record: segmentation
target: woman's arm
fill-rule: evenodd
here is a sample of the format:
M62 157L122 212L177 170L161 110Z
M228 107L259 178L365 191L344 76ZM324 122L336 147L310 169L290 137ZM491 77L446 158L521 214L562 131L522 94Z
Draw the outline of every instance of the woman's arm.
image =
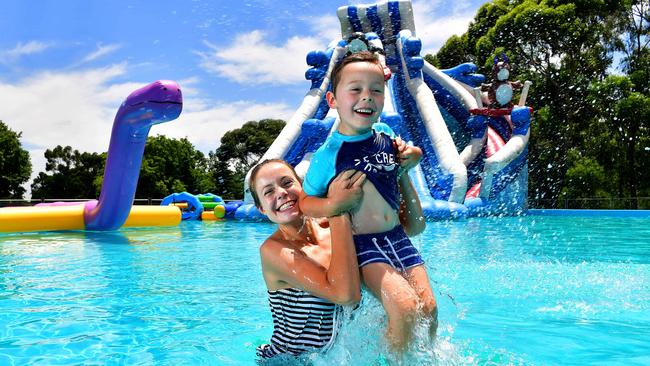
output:
M288 243L278 236L274 235L265 242L260 249L263 271L267 283L280 281L294 287L299 288L332 302L345 305L358 303L360 299L360 276L352 234L352 224L348 213L329 218L331 247L330 267L325 268L309 258L305 254ZM361 187L365 180L365 174L344 172L338 175L331 184L328 192L329 196L345 196L356 205L360 202L362 195Z
M338 303L343 303L349 305L357 304L360 300L360 271L358 265L352 232L352 225L350 215L346 213L342 215L330 218L330 225L332 245L332 255L329 268L327 272L328 282L334 287Z
M348 213L340 216L330 218L331 242L331 256L329 268L325 268L308 258L304 253L281 241L270 238L260 248L261 261L265 279L285 283L292 287L298 288L335 303L345 305L356 304L360 299L360 287L359 272L351 230L351 224Z

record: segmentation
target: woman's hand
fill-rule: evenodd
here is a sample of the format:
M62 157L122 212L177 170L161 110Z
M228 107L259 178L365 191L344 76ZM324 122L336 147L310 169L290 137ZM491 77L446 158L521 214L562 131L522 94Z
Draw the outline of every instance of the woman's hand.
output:
M361 202L363 195L362 186L367 176L363 172L352 170L347 170L340 173L330 184L328 190L327 198L337 214L350 211L356 208Z

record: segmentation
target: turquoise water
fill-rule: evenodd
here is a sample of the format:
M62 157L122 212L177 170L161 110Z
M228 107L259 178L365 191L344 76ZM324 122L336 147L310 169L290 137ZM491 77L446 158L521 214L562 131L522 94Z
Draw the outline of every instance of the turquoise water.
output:
M254 365L254 347L270 337L271 321L259 266L258 244L273 231L273 225L231 222L185 222L178 227L122 230L116 233L33 233L0 235L0 365L142 364L173 365ZM429 223L425 233L413 241L423 254L440 307L440 332L435 343L418 334L406 364L459 365L523 365L650 364L650 218L582 218L533 216ZM362 306L346 324L331 352L313 359L315 365L380 365L384 316L378 302L365 295Z

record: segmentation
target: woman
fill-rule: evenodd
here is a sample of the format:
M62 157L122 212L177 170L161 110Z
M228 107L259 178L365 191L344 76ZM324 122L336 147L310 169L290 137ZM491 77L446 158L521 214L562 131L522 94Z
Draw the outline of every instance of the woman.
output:
M345 171L335 178L330 187L328 194L340 215L321 221L305 218L298 205L299 198L304 195L301 183L293 168L282 160L265 160L256 166L251 173L249 185L256 207L272 221L278 224L278 229L261 245L260 252L263 275L268 291L274 326L271 342L258 347L257 354L260 359L267 359L281 355L293 356L322 350L333 341L336 331L336 321L339 305L354 305L360 301L360 283L358 266L352 236L351 222L347 212L356 207L362 197L361 186L366 178L361 172Z

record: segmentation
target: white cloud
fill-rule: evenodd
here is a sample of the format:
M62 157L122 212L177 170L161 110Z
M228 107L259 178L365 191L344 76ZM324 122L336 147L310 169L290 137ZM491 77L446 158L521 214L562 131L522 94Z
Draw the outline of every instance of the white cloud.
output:
M32 178L45 168L44 150L59 145L69 145L76 149L83 151L100 152L108 146L112 120L115 112L126 95L137 87L136 83L115 84L111 85L110 81L117 76L124 74L127 65L121 64L100 69L69 73L42 72L35 74L13 83L0 82L0 113L4 122L14 131L22 131L21 142L29 149L33 167Z
M412 3L417 36L422 40L422 55L436 52L451 35L461 35L467 31L468 26L476 11L471 4L464 2L455 2L451 4L447 1L437 0L416 0ZM338 16L332 15L305 18L301 19L308 23L314 36L322 42L316 49L323 49L328 43L341 37L341 30ZM353 1L353 3L367 3L367 1Z
M0 62L4 63L13 61L23 56L39 53L44 51L52 46L52 44L38 41L30 41L26 43L19 43L12 49L4 51L0 51Z
M0 82L0 116L13 131L22 132L21 143L30 153L33 166L32 178L45 169L44 151L57 145L70 146L81 151L102 152L108 149L114 116L121 103L131 92L145 84L136 82L114 83L114 79L127 73L127 64L116 64L108 67L76 72L40 72L29 76L13 83ZM163 134L175 138L187 137L197 148L206 153L216 148L222 135L227 131L239 127L246 121L267 118L277 118L288 119L292 111L286 104L259 104L252 102L218 103L200 98L197 90L192 87L200 79L190 78L181 82L185 99L183 112L178 120L152 127L150 135Z
M465 7L460 7L456 9L459 12L453 14L437 12L438 5L446 5L431 1L418 0L413 2L413 11L417 37L421 38L422 44L422 48L421 55L437 52L452 35L461 35L467 31L468 27L474 16L475 9L471 10Z
M110 85L110 80L125 73L126 64L122 64L88 71L67 73L41 72L30 76L15 83L0 83L0 99L5 101L0 107L4 120L17 129L23 131L23 138L33 145L48 146L59 144L66 144L92 151L98 151L97 146L103 139L104 132L110 131L111 115L119 105L125 92L133 88L134 84ZM72 130L69 126L75 126Z
M80 63L85 63L93 61L97 59L113 52L122 47L118 44L111 44L104 46L98 43L97 49L86 56L82 59Z
M309 51L323 49L331 42L340 38L340 24L335 14L321 16L303 17L299 19L308 25L305 34L289 38L281 45L273 45L266 39L264 31L256 30L238 35L230 45L219 45L204 40L208 50L194 52L201 57L200 66L208 72L243 84L296 84L304 81L304 73L308 67L304 60ZM456 5L452 6L445 1L435 1L415 0L413 6L417 35L422 41L422 55L436 52L452 34L460 35L465 32L474 14L469 5Z
M429 53L436 53L452 35L461 35L467 31L469 23L473 18L473 16L469 16L465 18L451 18L453 19L443 18L433 19L427 22L416 21L417 36L421 38L422 42L422 55ZM426 24L422 27L418 27L417 24Z
M223 135L228 131L241 127L245 122L270 118L288 120L295 110L283 103L261 103L250 101L243 101L229 102L215 101L201 97L201 92L193 86L201 83L201 79L194 77L177 81L182 88L183 98L183 111L178 119L169 123L160 124L153 127L150 134L155 135L164 135L171 138L181 138L185 137L199 150L206 153L217 148Z
M15 48L10 50L6 52L7 55L13 57L18 57L31 54L43 52L46 49L50 47L50 44L42 42L36 41L31 41L24 44L19 42Z
M204 43L210 50L206 52L196 52L201 58L200 66L207 71L240 83L253 84L269 83L274 84L291 84L304 81L304 73L307 68L305 58L308 51L323 48L322 41L315 37L291 37L282 46L276 46L266 42L264 32L258 30L238 35L230 46L223 48L206 41Z
M201 57L200 66L208 72L244 84L260 84L264 83L282 85L301 83L305 82L304 73L309 67L306 63L306 56L308 52L315 50L323 50L333 41L340 39L341 35L339 19L334 15L317 16L299 18L308 25L308 30L305 34L291 37L280 45L271 44L266 38L266 33L260 30L256 30L238 35L232 44L223 46L207 41L203 41L209 50L194 52Z
M206 101L190 99L184 103L184 111L178 120L168 123L155 126L151 131L152 134L160 134L170 137L179 138L186 137L199 150L205 153L218 147L221 137L228 131L241 127L245 122L267 118L274 118L288 120L294 111L287 105L269 103L261 104L245 101L221 103L206 108Z
M333 14L331 15L303 18L302 20L309 24L313 33L315 33L315 37L322 41L318 49L324 49L331 41L338 41L341 37L341 26L338 17Z

